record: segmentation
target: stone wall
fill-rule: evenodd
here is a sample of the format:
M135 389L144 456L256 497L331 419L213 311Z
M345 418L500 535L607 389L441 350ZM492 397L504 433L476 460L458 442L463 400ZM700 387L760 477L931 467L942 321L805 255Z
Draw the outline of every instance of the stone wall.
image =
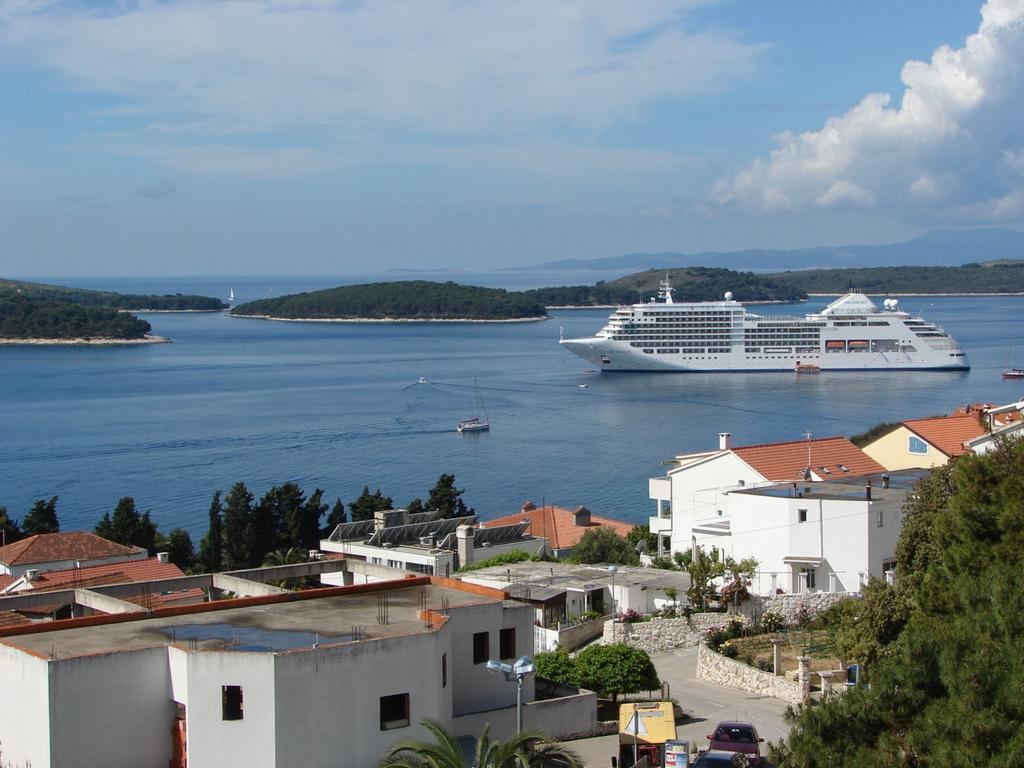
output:
M803 701L802 687L800 683L754 668L713 651L704 645L700 645L698 649L697 678L712 683L742 690L759 695L770 696L795 705Z
M803 594L786 594L769 597L754 596L741 606L740 612L751 619L769 610L777 611L783 615L787 623L795 624L802 607L806 608L809 615L813 617L845 598L859 596L859 593L843 592L811 592Z
M627 643L651 653L661 652L681 647L691 647L702 643L709 628L724 626L729 619L729 615L722 613L698 613L691 616L689 620L685 618L667 619L655 618L648 622L622 623L605 622L602 643L607 644L612 642L614 628L615 641Z

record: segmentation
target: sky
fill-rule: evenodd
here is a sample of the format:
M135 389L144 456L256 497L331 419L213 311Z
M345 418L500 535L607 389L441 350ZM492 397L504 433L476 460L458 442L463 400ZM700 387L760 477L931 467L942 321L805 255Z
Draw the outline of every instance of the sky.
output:
M489 269L642 252L784 248L898 241L935 227L1022 226L1024 210L1024 0L833 0L563 0L0 0L0 276L341 275L400 269Z

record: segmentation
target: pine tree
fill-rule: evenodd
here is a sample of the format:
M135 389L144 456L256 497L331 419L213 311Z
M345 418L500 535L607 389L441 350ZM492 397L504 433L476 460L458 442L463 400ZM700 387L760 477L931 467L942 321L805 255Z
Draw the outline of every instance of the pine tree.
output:
M21 538L21 531L17 522L9 517L8 512L6 507L0 505L0 547L12 543Z
M219 572L222 568L223 538L223 523L222 519L223 509L221 499L221 491L217 490L214 494L210 505L208 531L201 541L199 557L206 571L212 573Z
M323 501L323 489L317 488L300 509L298 514L289 525L292 545L301 549L307 550L318 549L320 540L320 520L327 511L328 507Z
M157 528L152 521L149 512L139 515L133 497L125 496L120 499L112 516L106 512L95 528L96 534L122 545L140 547L152 552L156 550Z
M426 504L427 508L432 511L437 510L441 518L451 518L468 516L474 514L474 510L467 507L461 497L464 491L455 487L455 476L451 474L441 474L434 488L430 490Z
M248 490L244 482L239 481L233 486L225 500L223 516L223 526L222 569L229 571L250 567L252 549L251 540L252 533L251 529L253 496Z
M54 496L48 500L38 499L23 520L21 526L24 536L30 536L39 534L58 533L60 529L56 508L58 497Z
M379 488L373 494L369 492L368 486L364 486L361 495L349 505L349 514L353 522L372 519L376 511L393 509L392 498L383 496Z
M349 522L346 512L344 504L339 497L332 507L325 526L320 532L322 538L328 538L338 525Z
M196 560L193 543L190 534L185 529L177 528L170 531L165 541L169 560L183 570L190 568L194 565Z

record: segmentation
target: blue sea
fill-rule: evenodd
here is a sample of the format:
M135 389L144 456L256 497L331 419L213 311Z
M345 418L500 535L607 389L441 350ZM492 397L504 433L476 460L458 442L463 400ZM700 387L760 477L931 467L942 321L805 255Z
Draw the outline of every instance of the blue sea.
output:
M349 502L366 486L392 497L397 506L426 493L441 473L454 473L466 500L484 519L516 512L525 500L591 508L592 512L642 523L655 507L647 498L647 478L664 474L662 462L682 452L715 447L719 431L729 431L740 444L860 432L879 422L941 414L972 401L1010 402L1021 396L1021 383L1000 379L1003 365L1024 363L1013 359L1012 342L1024 310L1024 297L906 297L901 306L940 323L962 343L974 368L966 373L863 372L799 376L791 374L601 374L557 345L561 328L567 336L590 335L604 324L608 310L555 310L550 321L518 324L305 324L234 318L221 314L146 314L155 333L173 338L174 344L120 347L0 347L0 504L20 518L35 499L59 495L58 510L64 529L89 528L124 495L131 495L165 530L180 526L202 535L212 492L243 480L256 495L287 480ZM344 278L46 279L55 283L128 292L197 293L245 300L374 279L409 278L393 274ZM516 288L595 281L615 274L512 273L420 275L416 277ZM492 424L490 432L459 435L454 425L475 412L475 380ZM768 313L802 313L823 306L827 299L813 298L805 304L761 307Z

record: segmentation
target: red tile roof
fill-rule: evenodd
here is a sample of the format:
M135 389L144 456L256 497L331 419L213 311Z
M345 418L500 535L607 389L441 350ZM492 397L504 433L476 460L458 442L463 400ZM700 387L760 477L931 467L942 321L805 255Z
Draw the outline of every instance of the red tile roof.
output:
M184 573L174 563L165 563L156 558L143 560L125 561L75 569L66 569L41 573L31 583L31 589L8 594L22 594L46 592L106 585L148 581L167 578L183 577ZM157 593L146 593L131 597L121 598L150 608L184 600L193 600L203 597L201 589L190 589L183 591L176 591L164 595ZM61 606L55 605L45 607L54 610ZM33 608L32 612L39 612L40 608ZM41 610L43 614L52 610Z
M17 577L5 574L0 574L0 591L1 591L16 580L17 580Z
M962 455L968 452L963 446L964 442L985 434L985 429L974 415L956 415L904 421L904 426L949 457Z
M783 481L803 479L804 472L808 465L808 456L810 448L810 469L816 476L826 479L885 472L885 468L844 437L829 437L815 439L734 447L732 452L768 480Z
M139 553L138 549L121 545L86 531L73 531L59 533L34 535L0 548L0 561L9 565L24 565L69 560L89 560L121 556L126 558Z
M547 539L549 548L553 550L568 549L574 547L588 530L599 527L609 527L620 536L626 536L634 526L630 523L589 514L590 523L583 525L576 525L575 520L576 512L570 509L549 505L538 508L528 501L519 513L484 522L484 527L495 527L529 521L528 533L536 537L543 537Z
M0 610L0 628L4 628L14 626L18 626L31 623L29 619L13 611Z

